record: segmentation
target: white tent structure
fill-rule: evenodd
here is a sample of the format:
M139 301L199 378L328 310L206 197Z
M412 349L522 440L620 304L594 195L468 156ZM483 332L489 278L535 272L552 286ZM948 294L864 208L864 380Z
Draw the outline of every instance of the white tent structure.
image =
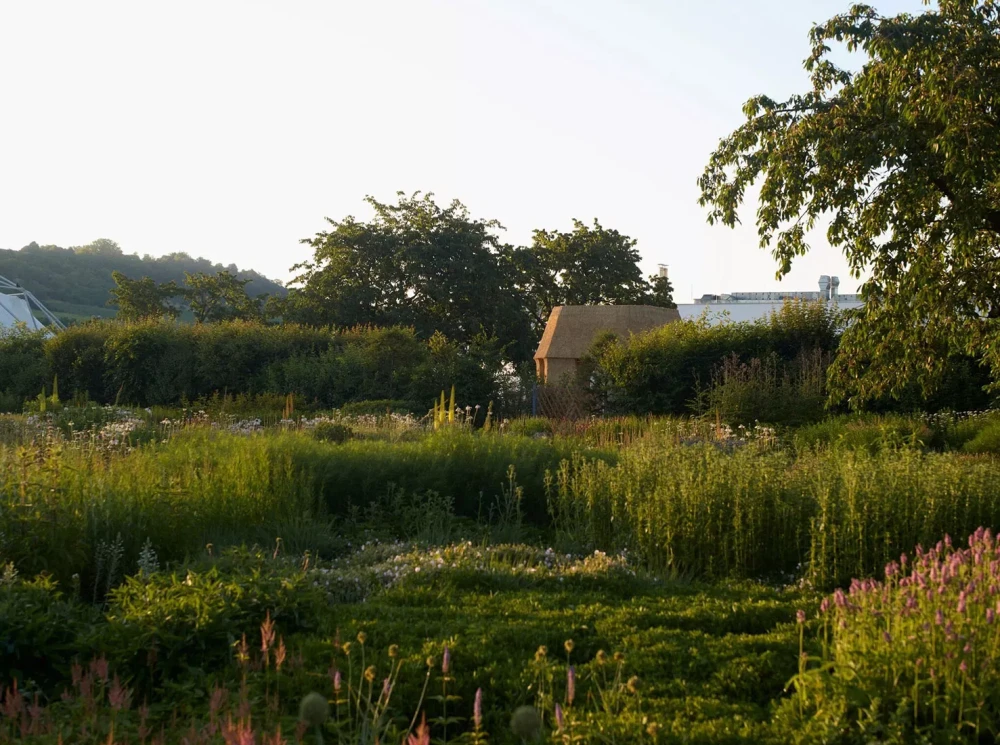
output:
M65 328L64 324L45 307L31 292L0 275L0 331L23 324L30 330L54 329L59 330ZM49 322L47 327L35 314L39 314Z

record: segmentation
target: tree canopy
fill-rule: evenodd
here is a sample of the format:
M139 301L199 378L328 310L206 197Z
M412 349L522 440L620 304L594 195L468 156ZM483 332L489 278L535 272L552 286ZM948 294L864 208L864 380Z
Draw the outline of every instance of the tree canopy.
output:
M648 303L672 306L671 289L665 277L646 282L639 269L635 240L595 223L592 228L575 220L573 232L538 230L530 247L513 247L499 240L500 222L472 217L466 207L457 200L442 208L431 195L397 193L397 204L385 204L369 196L366 200L376 214L366 223L349 216L340 221L327 218L331 228L302 241L313 249L313 259L292 268L299 273L285 302L271 304L270 312L296 322L350 326L360 324L413 326L424 339L437 331L462 344L496 342L508 360L521 361L531 358L550 310L559 304Z
M636 247L637 241L612 229L606 229L595 218L592 228L575 219L573 232L536 230L530 247L518 249L515 255L519 284L536 327L542 327L554 307L561 305L629 304L647 304L673 307L672 290L666 277L651 277L649 281L643 278L638 265L640 257Z
M150 318L176 318L180 313L180 308L170 300L182 293L181 289L173 282L158 284L151 278L130 279L119 271L113 271L112 276L116 286L109 291L110 297L107 304L118 308L117 317L127 321L135 321Z
M888 393L898 395L913 381L929 392L941 382L948 354L969 354L992 367L994 380L1000 372L1000 285L1000 5L994 0L939 0L937 8L915 15L882 16L871 6L858 5L811 30L812 51L804 64L811 77L812 89L781 101L759 95L745 104L746 123L720 143L699 181L702 205L709 207L709 221L735 226L748 187L761 180L756 225L762 247L770 247L783 277L797 257L809 251L808 232L828 219L827 241L844 252L855 277L868 276L861 289L866 304L846 332L831 377L834 393L856 404ZM831 44L836 43L864 56L864 64L855 72L833 62Z
M205 273L185 273L185 287L183 295L198 323L228 320L249 320L262 318L261 299L250 298L246 288L251 279L240 279L235 275L225 271L220 271L212 275Z

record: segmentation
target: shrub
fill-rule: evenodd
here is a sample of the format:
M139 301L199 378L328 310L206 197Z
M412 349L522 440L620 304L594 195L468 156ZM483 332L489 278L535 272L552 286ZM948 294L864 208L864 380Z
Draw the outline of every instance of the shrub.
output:
M697 413L714 415L733 425L750 425L758 421L774 424L796 425L821 419L825 413L825 373L829 356L815 349L801 352L793 361L785 362L774 353L762 359L756 357L744 362L735 354L729 356L714 370L711 386L702 392L693 407Z
M325 594L310 581L295 559L275 561L260 551L237 550L229 552L214 566L188 569L182 575L167 573L131 577L110 593L105 625L90 639L90 646L106 654L114 665L148 693L161 680L177 680L184 676L198 676L200 672L220 668L231 658L231 644L243 634L252 639L265 615L280 625L284 633L314 629L329 607Z
M981 423L979 428L974 437L966 442L962 446L962 450L967 453L982 454L986 453L993 454L1000 454L1000 421L993 420L987 422Z
M51 380L44 353L46 343L45 332L35 332L17 328L13 329L0 329L0 412L9 411L20 411L25 400L38 395L44 385L50 384Z
M753 322L709 324L706 318L677 322L612 343L604 339L592 354L597 398L612 412L646 414L681 414L697 408L698 392L709 386L718 367L728 357L734 356L742 362L773 358L782 364L794 361L804 353L828 352L836 348L840 319L830 306L822 303L787 303L781 310L764 319Z
M64 597L53 579L45 577L22 581L11 573L12 565L0 568L0 672L0 689L7 679L31 680L38 685L48 685L65 678L72 660L86 651L77 638L84 635L99 617L96 609Z
M323 421L316 424L311 431L314 438L323 442L343 443L352 438L353 432L349 426L339 423Z

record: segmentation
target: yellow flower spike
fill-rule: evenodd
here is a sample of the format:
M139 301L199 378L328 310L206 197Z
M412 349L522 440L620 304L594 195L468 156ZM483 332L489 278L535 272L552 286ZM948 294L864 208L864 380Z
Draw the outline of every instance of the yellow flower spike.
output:
M450 395L450 406L448 412L448 423L454 423L455 411L456 407L455 392L455 387L456 386L452 385Z

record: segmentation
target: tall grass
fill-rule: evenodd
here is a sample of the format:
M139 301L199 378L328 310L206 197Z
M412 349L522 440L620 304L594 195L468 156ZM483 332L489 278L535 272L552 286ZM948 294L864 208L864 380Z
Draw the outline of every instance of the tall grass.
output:
M383 508L401 492L447 498L459 517L488 520L509 489L508 470L513 465L521 515L538 526L546 521L544 475L571 454L572 444L457 432L440 433L412 442L357 441L340 444L321 442L304 432L282 431L246 436L201 427L175 433L169 441L143 446L126 455L52 438L20 446L0 447L0 564L10 560L27 576L46 571L68 584L76 573L84 587L109 588L126 573L134 572L140 551L147 540L161 560L178 560L206 549L206 544L271 542L288 531L304 534L303 543L324 532L332 518L364 517L372 506ZM313 549L316 545L296 545L289 549Z
M762 450L750 445L733 450L710 444L683 445L660 440L654 445L624 451L617 464L576 461L564 465L553 480L549 506L557 528L598 549L636 551L648 565L658 570L712 577L804 576L825 588L858 576L870 576L903 551L919 543L929 544L945 533L968 534L980 525L1000 525L1000 462L955 454L923 453L914 449L885 449L877 452L824 449L795 456L792 452Z

